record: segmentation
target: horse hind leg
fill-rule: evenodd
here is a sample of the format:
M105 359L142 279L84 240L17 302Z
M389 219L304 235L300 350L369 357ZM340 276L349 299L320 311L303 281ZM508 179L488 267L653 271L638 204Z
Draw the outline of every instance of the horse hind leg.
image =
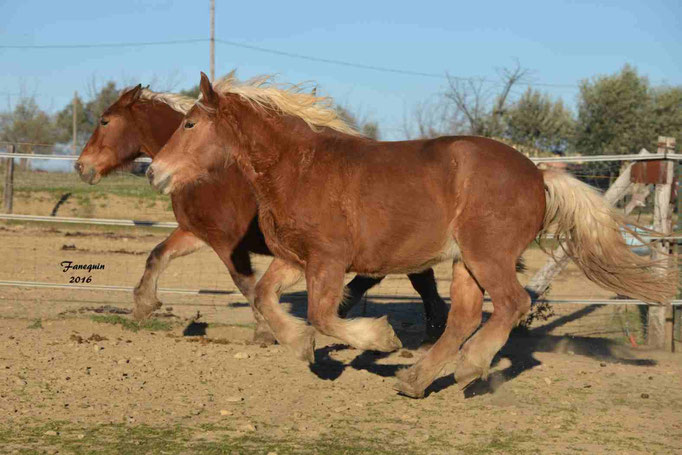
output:
M152 250L147 259L144 273L133 292L134 302L133 317L137 320L142 320L147 318L156 310L163 305L157 298L157 290L158 280L161 274L167 267L172 259L190 254L204 246L204 242L190 232L177 227L169 236Z
M518 281L513 264L507 267L501 266L499 262L490 261L486 264L475 264L473 270L476 277L492 298L493 306L493 313L491 317L475 335L467 341L460 352L455 373L455 379L462 388L479 378L487 378L488 370L493 358L506 342L512 329L524 316L530 310L531 298Z
M310 322L320 333L337 338L356 348L364 350L375 350L385 352L392 352L403 346L389 323L386 316L379 318L363 318L341 319L338 315L338 306L342 299L343 287L344 268L334 264L317 265L309 263L306 272L306 276L308 292L308 318Z
M415 398L420 398L424 396L425 389L439 376L449 361L454 360L461 345L476 329L481 322L483 298L483 292L462 261L453 265L453 277L450 290L452 304L444 333L422 358L410 368L401 370L397 373L398 381L395 387L401 394Z

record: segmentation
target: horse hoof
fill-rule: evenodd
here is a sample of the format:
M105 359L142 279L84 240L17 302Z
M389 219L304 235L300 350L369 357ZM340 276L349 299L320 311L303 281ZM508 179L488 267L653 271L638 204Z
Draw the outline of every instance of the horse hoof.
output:
M393 388L400 394L412 398L423 398L425 393L425 387L421 387L417 384L419 383L417 372L414 366L406 369L399 370L396 374L398 380Z
M306 361L311 364L315 361L314 353L315 345L315 336L316 332L313 327L306 327L305 331L301 335L291 346L292 349L296 357L301 360Z
M276 339L269 329L262 329L257 327L254 332L253 338L253 342L258 344L273 345L277 343Z
M463 390L475 381L485 376L486 374L485 370L482 368L465 359L458 363L454 376L457 384Z
M380 343L378 345L376 348L369 350L374 350L382 352L393 352L398 350L403 347L402 343L398 337L394 333L391 338Z
M420 399L424 398L424 391L419 391L415 389L411 384L405 383L401 381L397 381L394 386L394 390L396 390L399 394L407 397L416 399Z
M395 333L386 316L378 319L378 322L379 327L377 331L379 334L372 346L367 348L366 350L374 350L382 352L393 352L403 347L402 343Z
M140 304L136 302L132 313L134 321L142 321L149 318L153 312L159 309L162 305L160 301L157 301L151 305Z

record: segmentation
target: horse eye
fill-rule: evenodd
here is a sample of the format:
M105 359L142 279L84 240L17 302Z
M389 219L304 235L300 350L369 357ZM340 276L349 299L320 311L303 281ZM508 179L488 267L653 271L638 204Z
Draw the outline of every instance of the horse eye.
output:
M106 126L109 122L109 120L106 120L102 118L100 121L100 123L102 126Z
M186 129L190 129L194 127L196 123L190 122L189 121L185 123L184 128Z

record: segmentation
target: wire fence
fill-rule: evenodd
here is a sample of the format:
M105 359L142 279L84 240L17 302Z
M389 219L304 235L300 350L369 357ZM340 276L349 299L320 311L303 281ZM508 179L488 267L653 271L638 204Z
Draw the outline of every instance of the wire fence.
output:
M33 155L19 157L12 155L0 143L0 166L2 171L11 157L15 160L13 213L0 215L1 256L12 259L0 264L0 286L6 302L21 302L20 311L32 313L50 303L69 306L91 303L119 305L132 303L131 292L142 274L147 255L176 225L169 198L153 191L144 178L121 171L105 178L96 187L82 183L72 168L76 156L63 154L47 145L33 145ZM621 299L590 282L572 265L553 283L547 299L556 305L553 321L565 321L558 331L576 336L610 336L635 344L643 342L646 336L646 325L638 301ZM172 262L159 283L161 299L175 309L219 315L226 304L242 306L246 304L215 254L209 248ZM608 188L623 167L623 160L681 159L681 154L652 154L594 158L578 157L530 158L542 166L562 167L580 179L603 189ZM367 301L388 305L391 312L402 316L405 324L421 312L420 306L397 304L407 302L418 304L418 297L404 276L390 276L368 293ZM102 263L106 269L92 272L92 283L68 282L79 274L63 272L60 264L67 260L82 263ZM520 279L526 282L548 257L533 246L525 255L528 270ZM653 216L653 205L650 197L645 204L636 208L629 218L650 227ZM448 300L451 267L444 265L436 268L439 292ZM270 259L256 256L254 263L257 270L264 271ZM3 305L0 300L0 310L19 311ZM292 291L303 292L305 286L301 284ZM630 202L627 198L620 203L621 209ZM371 313L372 306L362 308Z

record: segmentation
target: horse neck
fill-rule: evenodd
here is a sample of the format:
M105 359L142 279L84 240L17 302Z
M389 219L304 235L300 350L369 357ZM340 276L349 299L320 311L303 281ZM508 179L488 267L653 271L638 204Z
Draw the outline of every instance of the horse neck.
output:
M302 119L288 115L282 116L265 110L233 96L230 108L224 111L227 114L225 120L227 127L232 131L236 147L233 148L238 163L245 168L247 175L268 176L275 177L284 173L289 174L297 170L290 167L299 161L303 153L314 148L322 133L316 133L309 128Z
M174 110L164 103L158 102L150 102L145 100L137 103L133 106L133 116L135 120L142 137L143 144L142 151L148 156L153 158L170 138L181 122L184 115Z
M320 133L316 133L300 118L289 116L280 116L246 103L237 103L237 107L224 110L223 124L227 130L231 132L229 141L225 144L232 152L237 165L248 181L258 200L261 210L275 215L279 207L286 207L290 198L295 197L295 185L288 183L297 181L301 175L307 171L307 167L301 164L307 160L303 155L320 148L316 146Z

